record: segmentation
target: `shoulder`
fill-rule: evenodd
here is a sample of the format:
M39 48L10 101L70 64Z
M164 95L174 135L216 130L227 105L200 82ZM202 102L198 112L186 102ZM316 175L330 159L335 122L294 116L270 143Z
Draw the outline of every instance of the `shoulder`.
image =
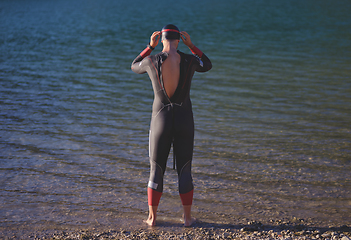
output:
M196 60L198 59L195 55L191 54L187 54L180 51L178 51L178 52L182 59L186 60L187 62L192 60Z
M161 52L158 53L154 55L150 55L145 58L146 59L151 60L149 61L153 62L166 59L167 57L167 55L165 53Z
M201 62L200 58L195 55L191 54L187 54L180 51L178 51L178 52L181 56L184 61L191 63L191 62L196 64L196 63L200 64Z
M187 54L182 52L178 50L179 51L177 51L179 55L185 58L190 59L195 57L195 56L191 54Z
M155 69L155 70L159 68L159 66L161 66L164 59L166 58L162 52L161 52L154 55L149 55L146 57L139 63L139 67L143 67L142 66L146 67L150 67L151 69Z

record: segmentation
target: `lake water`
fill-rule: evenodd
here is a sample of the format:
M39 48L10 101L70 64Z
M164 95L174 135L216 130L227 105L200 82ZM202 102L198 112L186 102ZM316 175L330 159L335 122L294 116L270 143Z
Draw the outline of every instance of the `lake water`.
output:
M351 224L351 2L346 0L334 1L323 0L211 1L207 0L190 2L182 0L172 3L156 1L43 1L17 1L3 0L0 6L0 230L24 228L33 229L66 228L119 227L126 221L138 225L148 212L146 190L149 173L148 146L148 134L153 94L148 76L135 74L130 69L131 62L145 47L152 32L171 22L189 33L194 43L212 60L213 68L209 73L195 73L191 92L196 126L193 171L195 189L194 198L194 216L207 222L235 224L249 220L263 221L300 218L325 226ZM166 172L164 192L159 208L159 218L171 221L180 217L182 211L177 189L177 179L170 156ZM179 50L191 53L182 43ZM155 51L161 51L161 43Z

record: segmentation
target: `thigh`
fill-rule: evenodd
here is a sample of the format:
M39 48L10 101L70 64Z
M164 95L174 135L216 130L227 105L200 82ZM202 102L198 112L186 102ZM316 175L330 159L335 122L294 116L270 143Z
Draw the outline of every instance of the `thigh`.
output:
M187 120L189 121L183 121L183 123L179 130L181 130L176 132L174 139L174 149L176 157L176 162L178 174L179 174L181 170L187 162L188 162L192 160L194 143L194 123L192 118L191 118Z
M156 162L162 169L164 173L164 169L165 170L168 157L172 141L173 136L172 135L172 118L169 117L167 113L162 113L157 115L157 117L153 118L150 125L149 140L149 151L150 161Z

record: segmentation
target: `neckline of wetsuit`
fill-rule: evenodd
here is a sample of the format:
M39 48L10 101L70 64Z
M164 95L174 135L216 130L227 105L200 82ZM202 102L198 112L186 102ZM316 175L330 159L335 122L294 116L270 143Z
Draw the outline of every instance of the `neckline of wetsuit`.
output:
M164 85L162 73L162 71L160 75L161 79L162 90L163 88L164 93L170 101L171 103L175 103L181 92L184 80L182 77L183 70L182 63L183 56L182 53L178 49L177 52L180 56L180 61L179 65L180 71L178 84L176 89L172 96L173 97L169 97L164 87ZM166 52L161 52L160 56L161 55L162 55L166 58L161 58L161 67L163 63L166 60L169 54Z

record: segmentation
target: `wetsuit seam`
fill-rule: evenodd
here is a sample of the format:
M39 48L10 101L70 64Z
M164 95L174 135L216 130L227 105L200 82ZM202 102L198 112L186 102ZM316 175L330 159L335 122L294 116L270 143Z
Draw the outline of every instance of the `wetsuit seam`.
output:
M192 65L191 65L193 61L193 60L192 58L189 65L189 69L188 67L187 72L185 76L184 82L182 88L183 90L187 81L189 70L190 70Z
M163 92L163 93L166 97L169 102L171 102L169 97L165 89L163 80L162 71L162 65L161 63L159 68L160 72L160 78L159 76L160 82L159 80L161 89Z
M157 69L150 58L151 57L147 57L147 59L149 59L151 63L155 70L157 76L158 82L161 87L162 90L162 87L159 74L158 75L158 70Z
M173 105L170 103L166 105L164 105L162 102L163 107L162 105L162 109L161 107L160 109L154 116L153 114L153 118L156 118L163 109L168 106Z
M164 175L162 167L154 160L151 159L151 161L155 163L157 167L159 167L161 169L162 177L162 179Z
M180 180L183 170L187 165L187 164L191 162L193 160L190 160L185 163L180 171L178 178L178 180Z

